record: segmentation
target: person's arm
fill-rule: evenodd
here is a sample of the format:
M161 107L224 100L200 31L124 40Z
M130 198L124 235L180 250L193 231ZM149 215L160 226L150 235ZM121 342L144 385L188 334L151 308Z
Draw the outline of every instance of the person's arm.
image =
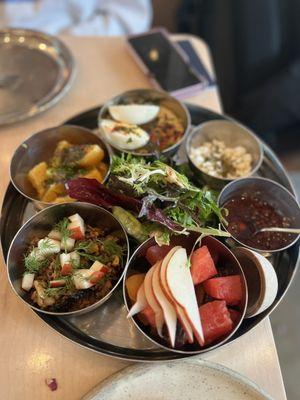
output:
M59 34L64 33L78 35L110 35L108 36L138 33L147 30L150 26L152 18L152 9L151 0L62 0L58 1L48 0L16 0L12 2L0 1L0 28L7 27L20 27L39 30L52 34Z
M67 33L71 33L77 35L106 35L111 36L138 33L148 30L151 24L152 18L152 8L150 0L115 0L103 1L99 0L95 2L95 8L93 14L87 19L66 30Z

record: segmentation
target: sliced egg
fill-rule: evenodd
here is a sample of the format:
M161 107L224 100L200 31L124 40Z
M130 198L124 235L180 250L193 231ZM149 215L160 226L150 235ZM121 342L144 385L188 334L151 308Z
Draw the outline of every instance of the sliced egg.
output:
M125 150L132 150L137 149L144 146L148 143L149 139L149 134L145 131L136 125L122 123L110 120L105 119L100 122L100 127L105 138L113 145Z
M109 112L113 119L117 121L126 123L139 125L147 123L154 119L157 115L159 111L160 107L156 105L149 105L131 104L129 105L114 105L109 107Z

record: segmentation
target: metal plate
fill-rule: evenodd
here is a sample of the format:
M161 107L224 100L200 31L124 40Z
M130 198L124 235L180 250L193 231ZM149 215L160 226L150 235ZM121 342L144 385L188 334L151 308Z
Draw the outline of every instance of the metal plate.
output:
M156 347L139 332L131 321L126 319L126 312L122 297L121 288L119 288L108 302L101 307L84 315L71 317L56 317L37 313L47 324L66 337L82 346L104 354L124 359L139 361L160 361L186 357L181 354L175 353ZM231 341L252 329L276 307L286 292L295 274L298 262L299 242L284 252L275 254L271 260L274 266L279 282L278 292L276 298L271 306L261 314L252 318L244 320L236 333L230 340ZM20 195L10 183L5 196L2 211L2 216L0 230L2 247L5 260L9 246L17 230L34 212L33 204ZM269 148L264 145L264 160L258 174L272 179L280 183L293 193L295 193L290 181L279 160ZM206 120L228 118L208 110L199 107L188 105L193 124L197 125ZM99 107L70 119L67 123L83 126L92 129L97 128L97 119ZM177 155L184 162L184 152L182 147Z
M67 91L70 87L75 74L74 61L72 55L66 46L58 39L37 31L18 29L6 29L0 31L0 125L23 120L47 109L57 102Z
M82 400L150 400L154 399L175 400L181 400L184 398L191 400L205 400L220 399L243 400L273 400L264 391L251 381L245 377L227 368L217 364L206 361L193 359L175 363L160 363L155 365L151 364L145 365L141 364L128 367L106 379L85 396ZM189 388L187 397L187 387Z

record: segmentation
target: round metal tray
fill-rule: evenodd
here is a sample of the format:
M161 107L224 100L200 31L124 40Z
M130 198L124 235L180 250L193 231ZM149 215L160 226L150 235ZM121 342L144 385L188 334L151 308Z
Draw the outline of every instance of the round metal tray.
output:
M59 39L41 32L25 29L2 29L0 35L0 125L23 120L47 109L56 103L67 91L70 87L75 74L75 65L73 57L69 50Z
M185 357L184 355L164 350L155 346L142 335L135 327L132 321L126 319L126 312L120 287L107 303L95 310L81 316L58 317L44 314L37 312L38 316L44 320L47 324L67 338L80 345L100 353L128 360L143 361L158 361L176 359ZM297 268L299 251L299 242L284 252L275 254L271 259L277 275L279 284L277 296L272 305L263 313L255 317L244 320L236 333L229 341L233 341L253 328L263 319L273 311L285 294L295 274ZM5 196L3 206L0 230L1 234L1 240L4 257L6 259L9 246L15 234L20 227L35 211L33 204L19 194L10 183ZM264 144L264 161L257 175L270 178L280 183L293 193L295 193L290 181L281 163L272 151ZM223 119L227 117L199 107L188 105L193 125L197 125L205 121L215 119ZM83 126L92 129L97 128L97 116L100 108L95 108L70 119L67 123ZM179 158L184 162L184 153L181 148L178 153Z

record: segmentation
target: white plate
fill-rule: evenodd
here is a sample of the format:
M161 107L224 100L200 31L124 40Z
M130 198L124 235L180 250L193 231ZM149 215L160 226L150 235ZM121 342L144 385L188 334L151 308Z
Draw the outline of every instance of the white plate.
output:
M199 360L189 360L170 363L152 364L140 364L128 367L108 378L86 395L82 400L176 400L244 400L270 400L272 399L257 386L246 378L231 370L219 365L205 361Z

